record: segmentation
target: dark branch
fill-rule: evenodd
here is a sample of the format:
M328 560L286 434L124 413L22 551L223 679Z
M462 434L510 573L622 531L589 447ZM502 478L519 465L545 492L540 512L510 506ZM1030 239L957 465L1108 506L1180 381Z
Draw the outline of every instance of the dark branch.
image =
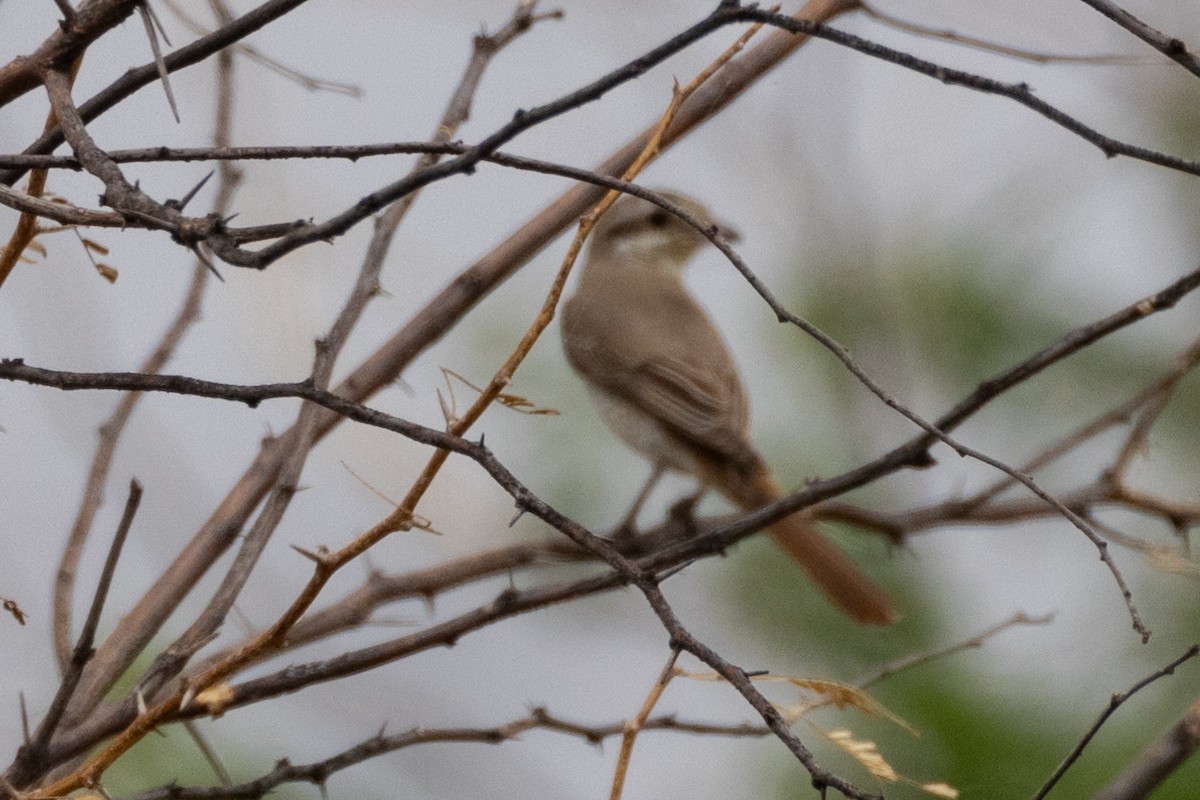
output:
M1152 744L1136 759L1130 764L1104 789L1091 800L1140 800L1148 797L1177 769L1200 749L1200 700L1194 702L1179 722Z
M1066 772L1078 759L1100 729L1120 706L1142 689L1163 677L1173 674L1177 667L1200 654L1200 645L1192 645L1188 650L1165 666L1140 680L1124 692L1112 695L1108 705L1074 748L1035 795L1033 800L1042 800L1053 788Z
M1145 23L1127 11L1108 0L1082 0L1087 4L1160 52L1178 63L1196 76L1200 76L1200 59L1190 52L1182 40L1167 35Z
M87 663L92 656L96 630L122 550L142 496L142 487L137 481L132 480L123 514L113 539L85 621L66 672L44 718L30 741L20 748L9 779L19 783L31 775L38 774L47 767L44 763L51 738L57 729Z
M228 787L187 787L171 785L125 797L121 800L244 800L265 797L283 784L305 782L320 786L333 774L379 756L413 746L442 743L476 743L494 745L513 740L532 730L545 730L581 739L589 744L598 745L606 739L622 735L626 723L620 722L603 725L590 725L563 720L538 707L524 718L490 728L419 728L397 734L379 734L327 759L304 765L294 765L285 760L280 761L271 772L251 781ZM747 725L724 725L683 721L669 715L650 718L641 726L644 730L730 737L761 737L769 732L763 727Z

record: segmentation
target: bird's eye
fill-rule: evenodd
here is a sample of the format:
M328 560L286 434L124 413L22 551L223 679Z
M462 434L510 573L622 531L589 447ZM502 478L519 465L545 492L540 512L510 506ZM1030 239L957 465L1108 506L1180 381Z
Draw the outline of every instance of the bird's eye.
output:
M670 221L670 216L667 212L660 210L654 212L648 217L648 221L651 226L655 228L662 228L668 225Z

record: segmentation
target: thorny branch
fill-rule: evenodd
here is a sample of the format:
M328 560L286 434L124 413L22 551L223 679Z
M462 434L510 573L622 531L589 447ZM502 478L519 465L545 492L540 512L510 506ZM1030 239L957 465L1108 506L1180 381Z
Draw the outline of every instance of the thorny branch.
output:
M43 71L78 58L92 42L133 14L142 0L86 0L72 13L67 30L61 28L49 37L32 55L17 59L0 68L0 108L41 85ZM270 0L223 26L216 31L170 53L163 60L169 73L202 62L255 31L273 22L303 4L307 0ZM113 107L137 90L157 80L159 76L157 66L152 62L128 72L81 107L80 114L88 122ZM25 152L49 153L63 143L61 131L48 131ZM10 184L20 177L20 173L2 176L0 182Z
M494 264L465 272L463 286L453 286L428 307L429 313L441 315L437 323L415 320L381 351L391 357L374 357L333 393L328 390L328 376L337 351L368 299L379 289L369 255L360 272L360 279L338 322L319 346L311 379L302 383L252 387L235 387L173 376L121 375L76 375L35 370L14 360L0 364L0 377L71 388L118 388L133 391L171 391L243 401L251 405L273 397L300 397L310 401L295 427L275 442L273 454L266 447L251 472L259 483L255 490L241 495L241 509L223 506L215 518L235 530L269 487L274 485L282 514L303 461L303 455L337 420L332 414L317 411L317 406L344 417L390 429L437 447L460 452L476 460L514 497L520 510L532 512L568 535L578 545L573 550L560 541L520 553L507 548L512 564L538 564L549 553L579 557L584 549L607 562L611 569L604 574L570 584L504 593L491 607L421 633L371 650L348 653L335 661L288 670L234 687L228 703L235 705L366 669L405 653L452 642L466 632L515 613L629 583L635 584L643 593L671 636L672 648L687 650L702 659L735 685L779 737L809 769L818 787L833 786L852 798L869 796L820 768L768 702L756 691L741 670L694 638L681 624L657 587L660 580L683 564L700 556L719 551L770 520L817 501L833 497L898 469L921 466L928 460L928 449L940 439L963 453L981 456L949 439L945 434L1000 394L1083 347L1153 312L1168 308L1196 286L1196 274L1190 275L1158 294L1114 316L1072 333L1059 343L977 389L976 393L939 420L928 424L910 414L910 418L925 430L925 435L861 468L829 481L818 482L751 517L718 527L690 542L666 541L666 546L640 551L636 548L648 544L644 536L627 548L617 549L558 514L535 497L482 446L373 411L359 404L431 340L430 336L454 324L477 299L547 241L560 222L539 222L539 238L530 239ZM259 262L252 266L266 266L275 247L279 255L317 237L313 231L322 231L322 236L336 235L399 199L406 201L391 208L406 210L415 190L437 179L472 170L481 160L556 173L599 185L637 192L604 175L617 172L629 148L592 173L520 159L498 152L497 147L533 125L594 99L618 83L641 73L647 65L634 62L569 97L517 117L508 125L473 146L450 144L451 133L440 134L422 152L454 155L451 161L437 166L433 157L422 160L408 178L367 196L358 206L319 226L292 223L236 231L226 227L217 213L201 219L183 217L181 210L151 198L126 180L117 164L124 163L94 144L85 124L134 90L137 81L147 82L154 78L136 70L78 109L72 100L69 76L61 67L62 57L44 59L45 52L53 50L49 39L33 63L34 73L21 73L0 67L0 106L6 91L26 91L42 81L76 155L75 160L45 160L13 158L6 162L21 170L31 167L83 167L105 182L107 203L119 209L119 213L93 212L45 201L5 189L0 200L33 213L59 214L69 224L119 224L161 227L188 246L209 246L226 258L230 253ZM677 47L681 49L709 31L699 32L702 25L712 24L711 30L734 21L753 19L830 40L948 82L1010 97L1095 143L1109 155L1123 154L1195 173L1197 165L1111 140L1035 98L1025 85L1008 85L942 67L828 28L819 23L801 21L735 3L722 3L710 18L680 36L695 36ZM156 691L157 708L145 716L130 708L130 699L86 720L84 724L55 738L57 763L94 745L99 738L84 739L103 728L106 736L136 721L141 731L125 730L130 737L139 736L159 722L214 710L199 699L165 687L164 680L185 665L191 644L167 655L178 662L145 687ZM267 3L240 19L223 18L219 31L162 59L167 72L199 61L249 33L300 3ZM777 38L741 62L758 65L730 78L722 89L705 99L713 105L701 113L682 109L679 121L663 139L667 143L727 102L764 70L796 46L798 37ZM73 12L66 6L64 32L71 34L53 44L54 52L82 54L88 43L103 33L108 19L131 13L139 4L91 0ZM1071 516L1076 508L1105 499L1161 513L1166 503L1140 495L1121 481L1129 457L1121 457L1106 477L1108 494L1098 491L1085 498L1064 498L1059 509ZM243 647L239 654L235 652L206 663L188 679L194 688L235 672L266 652ZM475 580L478 576L497 573L496 560L456 571L450 564L421 591L438 592L456 580ZM1146 404L1134 407L1142 412L1125 452L1134 452L1134 440L1144 436L1171 395L1168 387ZM808 330L805 322L786 313L735 255L730 257L783 319ZM569 218L571 211L586 202L587 194L575 191L548 217ZM350 623L351 615L310 627L315 637ZM1185 529L1196 520L1194 509L1175 507L1172 520ZM277 237L274 243L248 257L240 244ZM220 145L200 155L206 158L247 157ZM972 505L957 506L964 515L996 506L981 496ZM826 18L853 8L854 2L825 4L823 12ZM234 584L229 601L254 563L250 554L241 577L227 576ZM210 536L207 551L214 559L227 545ZM337 561L322 554L312 554L321 573ZM671 41L647 55L660 60L670 54ZM53 132L26 153L47 152ZM368 609L390 595L382 591L360 605ZM258 517L264 528L264 538L274 526L268 513ZM1192 57L1177 41L1166 45L1178 55ZM876 394L895 409L905 411L880 390ZM314 615L289 630L300 633L305 622L316 622L320 615ZM124 648L131 659L146 643ZM1007 470L1010 480L1022 480L1024 471ZM194 581L180 581L179 594L187 593ZM27 74L35 74L34 84L20 88ZM898 523L875 515L881 527ZM840 511L853 520L855 510L843 506ZM858 509L860 520L869 521L873 515ZM828 503L826 513L837 515L838 507ZM377 239L378 246L386 252L387 238ZM207 641L206 635L196 635L193 645ZM1087 531L1086 513L1076 515ZM263 148L281 155L286 148ZM455 116L447 112L446 131ZM864 375L859 376L868 386L877 389ZM159 383L143 383L146 378L158 378ZM723 14L729 18L717 24L713 22ZM347 559L358 555L352 550L345 553ZM191 700L196 703L189 709L181 708ZM403 216L403 210L396 212L395 223ZM1030 481L1023 481L1030 489L1038 490ZM827 344L838 355L837 344ZM256 24L247 19L256 14ZM853 370L847 356L844 363ZM224 609L215 615L223 619Z
M539 107L517 113L509 123L449 161L414 171L406 178L365 195L353 207L321 223L292 223L238 231L227 228L219 217L190 218L167 206L156 202L123 179L111 159L103 174L96 171L98 154L83 166L105 181L104 202L118 211L116 216L97 217L81 208L70 214L59 210L59 217L70 216L73 223L82 224L89 219L100 224L115 224L118 218L128 224L161 228L186 245L201 243L229 264L260 269L301 246L336 237L396 200L429 184L457 174L467 174L504 144L530 128L593 101L616 86L633 78L723 26L740 22L756 22L826 40L950 84L1007 97L1040 114L1098 147L1107 156L1123 155L1192 174L1200 174L1200 163L1178 158L1108 137L1036 96L1026 84L1008 84L960 70L952 69L829 27L812 19L801 19L734 3L722 3L710 16L659 47L577 91ZM0 192L0 201L33 213L53 210L9 190ZM79 128L90 118L82 107L75 114L79 125L73 130L64 125L62 130L74 147L87 144ZM257 251L245 251L239 243L275 237L273 242ZM26 149L27 155L48 152L44 145ZM20 173L9 172L4 182L11 183ZM54 69L48 69L42 80L53 80ZM1171 52L1187 54L1180 44ZM857 6L848 0L842 11Z
M624 734L624 724L589 725L565 720L537 707L527 716L492 728L418 728L396 734L380 733L354 746L321 761L296 766L285 760L281 761L268 773L249 782L227 787L164 787L128 796L124 800L240 800L265 797L287 783L307 782L320 787L334 774L378 756L406 748L425 744L470 742L493 745L516 739L531 731L544 730L580 739L597 746L607 739ZM759 737L767 733L761 726L725 725L683 721L668 714L647 719L642 725L642 730L733 737Z
M353 399L363 399L388 384L413 358L452 326L502 279L506 278L592 203L593 193L573 190L533 219L496 250L464 272L437 296L388 342L367 359L335 389L336 394ZM295 430L285 432L266 444L255 461L154 586L126 616L124 624L117 628L101 647L93 664L103 664L109 681L116 677L139 652L141 632L158 627L183 596L232 542L238 531L277 475L283 460L295 444ZM691 101L682 106L663 142L664 147L722 109L734 97L806 41L805 38L776 33L728 67L720 84L702 88ZM649 139L649 130L612 156L598 170L604 173L622 170ZM87 747L83 728L107 732L116 716L134 713L132 704L124 704L80 727L75 747ZM833 15L850 7L840 2L811 3L800 14ZM332 413L324 415L318 433L324 436L341 418Z
M223 661L216 664L143 712L108 745L70 776L41 789L42 793L53 795L96 782L106 767L149 731L195 700L199 703L208 690L266 650L277 649L336 569L356 558L395 526L384 523L336 552L327 554L309 554L318 567L308 585L274 625ZM536 499L480 445L476 456L487 460L481 462L511 482L508 488L519 505L545 518L553 517L567 536L610 563L627 580L631 580L645 595L678 646L698 656L734 684L811 773L815 784L833 787L852 797L869 797L818 765L773 706L745 679L745 675L691 635L680 623L657 587L657 579L644 572L601 539L573 523ZM647 158L655 153L671 117L666 118L646 149ZM702 77L676 95L672 111L706 78ZM314 380L305 383L323 392ZM538 334L536 324L526 339ZM87 153L87 147L76 147L77 153ZM551 309L556 298L552 292L549 302Z
M216 633L290 504L309 452L317 440L316 431L320 406L304 404L294 427L299 445L293 448L261 512L245 536L238 554L209 605L149 669L142 689L151 693L178 673L194 653ZM317 343L312 373L306 383L326 390L338 356L370 300L380 294L379 277L393 236L418 195L414 193L406 196L379 218L356 282L329 331ZM474 95L486 67L497 53L529 29L537 19L533 4L521 4L507 25L492 36L480 35L475 38L474 51L459 87L453 95L437 128L434 141L450 140L467 117ZM413 172L427 168L439 160L432 153L419 160ZM276 638L284 638L287 630L276 633Z
M99 428L100 440L93 455L79 507L60 561L55 581L54 604L54 634L56 655L62 670L69 658L71 613L75 575L92 525L104 498L104 488L122 434L142 395L129 392L120 399L111 415ZM192 325L198 321L210 273L203 262L197 261L178 312L138 371L144 373L158 373L168 363ZM212 142L216 148L228 147L231 139L234 97L234 59L226 49L216 55L218 90ZM219 165L214 212L222 216L227 213L242 178L241 170L230 163L223 162Z
M391 735L380 734L331 757L309 765L294 765L283 761L271 772L250 782L220 789L172 786L141 793L125 800L167 800L174 797L183 800L220 800L224 798L260 797L283 783L307 781L320 785L335 773L373 757L405 747L430 743L467 741L497 744L532 730L540 729L580 738L590 744L598 745L608 738L629 735L630 723L612 723L605 725L589 725L566 721L541 708L535 708L527 717L491 728L419 729ZM764 737L772 732L762 725L739 724L735 725L683 721L672 715L659 715L636 722L638 732L657 731L728 737ZM1019 615L970 639L932 652L915 653L883 669L890 675L972 647L981 646L985 640L1016 624L1041 622Z
M421 442L463 453L481 462L527 511L530 502L523 488L482 448L458 438L368 409L316 388L307 383L241 387L181 377L111 374L92 375L41 370L13 361L0 362L0 377L69 389L128 389L168 391L252 403L276 397L300 397L319 403L351 419L392 430ZM403 654L455 639L464 632L460 622L396 641L395 646L370 648L353 657L349 654L326 667L289 670L285 682L261 679L239 689L233 704L241 703L243 690L253 695L270 684L272 692L293 690L312 681L352 674ZM638 561L645 568L660 573L703 554L717 552L761 527L768 514L761 512L682 543L672 542ZM926 437L920 437L874 462L837 478L815 482L782 502L798 508L831 497L914 462L911 454ZM550 592L514 595L501 599L496 608L505 616L563 598L561 586ZM1065 338L1072 346L1055 346L1032 357L1044 367L1072 353L1099 336L1091 324L1080 330L1092 330L1093 336L1070 334ZM571 589L582 594L621 584L627 579L614 574L610 579ZM988 382L998 393L1013 385L999 379ZM1154 303L1143 301L1132 306L1147 314ZM1173 296L1178 284L1151 297ZM959 404L958 422L971 416ZM977 395L974 399L979 409L989 400ZM537 558L528 551L518 559ZM1117 313L1110 320L1124 317Z

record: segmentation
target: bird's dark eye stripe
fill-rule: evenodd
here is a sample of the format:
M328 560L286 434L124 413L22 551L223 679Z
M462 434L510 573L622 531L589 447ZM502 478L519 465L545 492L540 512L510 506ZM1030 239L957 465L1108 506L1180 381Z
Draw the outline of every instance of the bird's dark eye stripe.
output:
M604 232L604 237L610 239L619 239L645 225L658 229L665 228L672 221L672 216L664 211L656 211L642 218L635 218L621 221Z

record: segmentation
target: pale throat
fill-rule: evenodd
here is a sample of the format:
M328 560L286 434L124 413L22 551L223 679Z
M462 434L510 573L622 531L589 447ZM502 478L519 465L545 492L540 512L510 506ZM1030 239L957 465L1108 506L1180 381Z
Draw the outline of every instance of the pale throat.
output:
M680 247L674 237L665 232L657 230L642 230L634 233L615 238L610 245L609 258L620 263L644 265L654 265L654 272L662 272L676 275L681 273L693 254L692 248Z

